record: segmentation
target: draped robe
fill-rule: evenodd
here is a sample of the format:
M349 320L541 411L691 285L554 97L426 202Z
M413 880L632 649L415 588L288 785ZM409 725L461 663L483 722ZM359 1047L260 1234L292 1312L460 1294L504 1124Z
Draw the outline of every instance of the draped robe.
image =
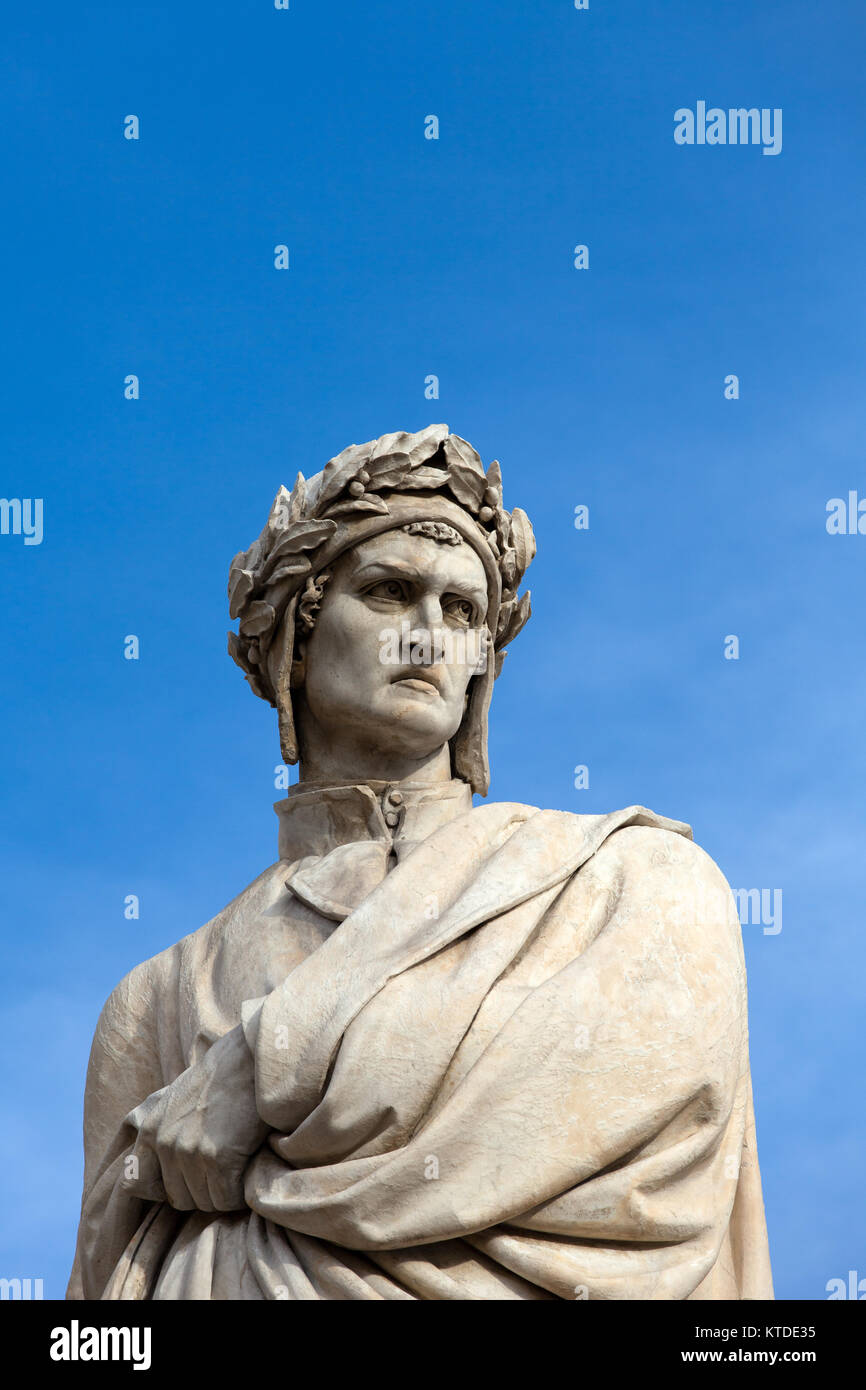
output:
M742 939L733 897L717 866L692 840L690 828L635 806L607 815L577 815L503 802L472 808L469 787L458 780L438 787L297 786L281 804L280 858L207 925L132 971L110 995L94 1035L85 1096L85 1180L78 1242L68 1299L757 1299L773 1297L754 1125ZM254 1059L257 1110L271 1132L245 1170L245 1209L227 1213L181 1211L131 1195L122 1179L137 1135L128 1113L201 1059L212 1043L240 1024Z

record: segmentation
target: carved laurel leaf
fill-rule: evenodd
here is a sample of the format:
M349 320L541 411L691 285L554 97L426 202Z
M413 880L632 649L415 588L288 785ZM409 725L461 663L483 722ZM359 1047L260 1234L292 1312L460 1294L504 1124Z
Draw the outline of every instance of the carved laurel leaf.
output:
M243 561L245 557L243 552L234 560L230 570L228 590L230 609L230 616L232 620L236 619L240 614L254 588L254 577L251 571L243 568L236 568L238 560Z
M243 557L243 563L244 567L254 573L271 539L268 533L267 524L260 535L251 545Z
M228 632L228 650L231 657L243 672L253 692L259 697L271 703L271 696L264 688L262 682L254 671L250 669L251 663L245 654L246 646L237 636L234 632Z
M306 500L306 482L303 473L299 471L291 494L289 510L289 523L295 522L303 518Z
M240 624L240 631L242 635L248 637L259 636L272 630L276 619L276 613L271 604L263 600L257 600L250 604Z
M277 533L285 528L289 521L291 505L291 495L285 487L281 484L271 508L266 526L266 530L273 534Z
M410 460L407 454L397 452L373 458L365 465L365 469L369 476L370 482L380 488L389 487L398 487L410 470Z
M282 555L316 548L333 534L335 527L334 523L326 519L312 519L293 523L280 539L275 549Z
M518 577L517 559L516 550L512 547L507 547L503 553L500 560L500 569L504 585L510 589L514 587Z
M238 666L243 670L245 670L241 644L236 633L230 630L227 635L228 641L228 650L229 654Z
M293 522L276 542L261 569L261 577L266 578L276 565L288 557L317 547L331 535L336 528L336 523L327 519Z
M448 473L448 486L457 500L464 506L475 512L479 510L482 503L485 481L483 473L479 474L459 461L454 460L451 464Z
M352 445L327 463L323 472L321 487L315 502L315 509L320 514L327 510L330 503L336 499L348 484L365 465L369 459L375 440L362 445Z
M444 441L448 436L448 426L443 424L435 424L427 427L413 436L414 442L409 452L410 464L413 469L420 467L435 455Z
M401 483L401 490L411 491L418 490L438 490L447 485L448 475L444 470L429 466L422 466L411 471Z
M378 460L395 455L400 455L408 459L407 449L403 447L413 439L413 435L405 431L401 431L383 435L375 442L369 457L369 463L373 464Z
M536 543L531 524L527 515L521 508L515 507L511 515L512 542L516 552L518 569L521 575L525 572L535 555L536 551Z
M273 603L273 597L269 588L287 578L304 575L311 569L311 561L304 555L291 556L290 558L271 573L268 582L268 598Z
M329 508L329 516L348 515L361 512L369 512L387 514L389 509L383 499L365 494L364 496L341 502Z
M501 467L498 461L494 459L491 463L487 471L486 478L486 485L495 495L495 499L489 504L496 508L501 508L503 499Z
M450 465L458 463L476 473L482 483L482 491L487 482L480 457L475 449L467 441L456 435L451 434L444 440L443 447L446 459Z
M496 643L497 647L504 647L516 637L525 625L531 614L530 591L527 591L514 603L503 609L500 615L499 627Z

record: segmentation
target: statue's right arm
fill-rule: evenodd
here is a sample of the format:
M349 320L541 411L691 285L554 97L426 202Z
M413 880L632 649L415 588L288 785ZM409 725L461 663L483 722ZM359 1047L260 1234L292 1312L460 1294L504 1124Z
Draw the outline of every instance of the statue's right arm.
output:
M124 1181L128 1191L152 1201L168 1201L176 1210L231 1211L245 1208L244 1175L249 1157L260 1147L270 1128L259 1117L256 1101L254 1058L240 1024L212 1043L202 1058L180 1074L174 1081L150 1096L126 1118L137 1134L132 1157L133 1173Z
M137 1132L125 1121L131 1109L166 1084L165 1068L172 1066L171 1015L177 995L177 950L173 948L132 970L113 991L103 1009L96 1028L88 1065L84 1104L84 1185L76 1253L67 1293L69 1299L99 1298L116 1264L146 1214L149 1204L125 1189L123 1185Z

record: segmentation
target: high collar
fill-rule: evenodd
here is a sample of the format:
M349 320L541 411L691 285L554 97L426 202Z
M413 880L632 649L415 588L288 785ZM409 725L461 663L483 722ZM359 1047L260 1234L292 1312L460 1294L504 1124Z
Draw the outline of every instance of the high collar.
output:
M447 822L472 808L472 793L467 783L457 779L442 783L398 783L373 781L362 784L333 784L302 782L292 788L285 799L274 804L280 820L278 850L280 859L292 862L311 855L322 856L339 846L360 841L375 841L386 844L400 856L409 844L417 844Z
M417 845L448 822L472 809L472 791L467 783L457 779L442 783L417 783L373 781L361 784L332 784L299 782L275 808L280 820L278 851L280 859L296 866L286 883L298 898L332 920L341 920L383 879L389 868L412 852Z

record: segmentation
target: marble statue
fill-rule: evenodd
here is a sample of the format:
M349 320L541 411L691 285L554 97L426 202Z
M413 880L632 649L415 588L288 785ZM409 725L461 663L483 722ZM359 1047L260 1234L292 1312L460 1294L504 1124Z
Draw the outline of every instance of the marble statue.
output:
M742 935L727 882L684 825L638 806L587 816L514 803L472 804L488 792L487 713L506 649L529 618L529 595L517 592L536 547L527 515L503 509L501 471L443 425L348 447L311 480L279 491L261 535L230 567L231 652L255 693L277 708L282 754L301 776L278 806L278 859L209 923L132 971L111 994L97 1025L86 1082L84 1197L69 1299L235 1299L682 1300L771 1298L772 1286L754 1127Z

